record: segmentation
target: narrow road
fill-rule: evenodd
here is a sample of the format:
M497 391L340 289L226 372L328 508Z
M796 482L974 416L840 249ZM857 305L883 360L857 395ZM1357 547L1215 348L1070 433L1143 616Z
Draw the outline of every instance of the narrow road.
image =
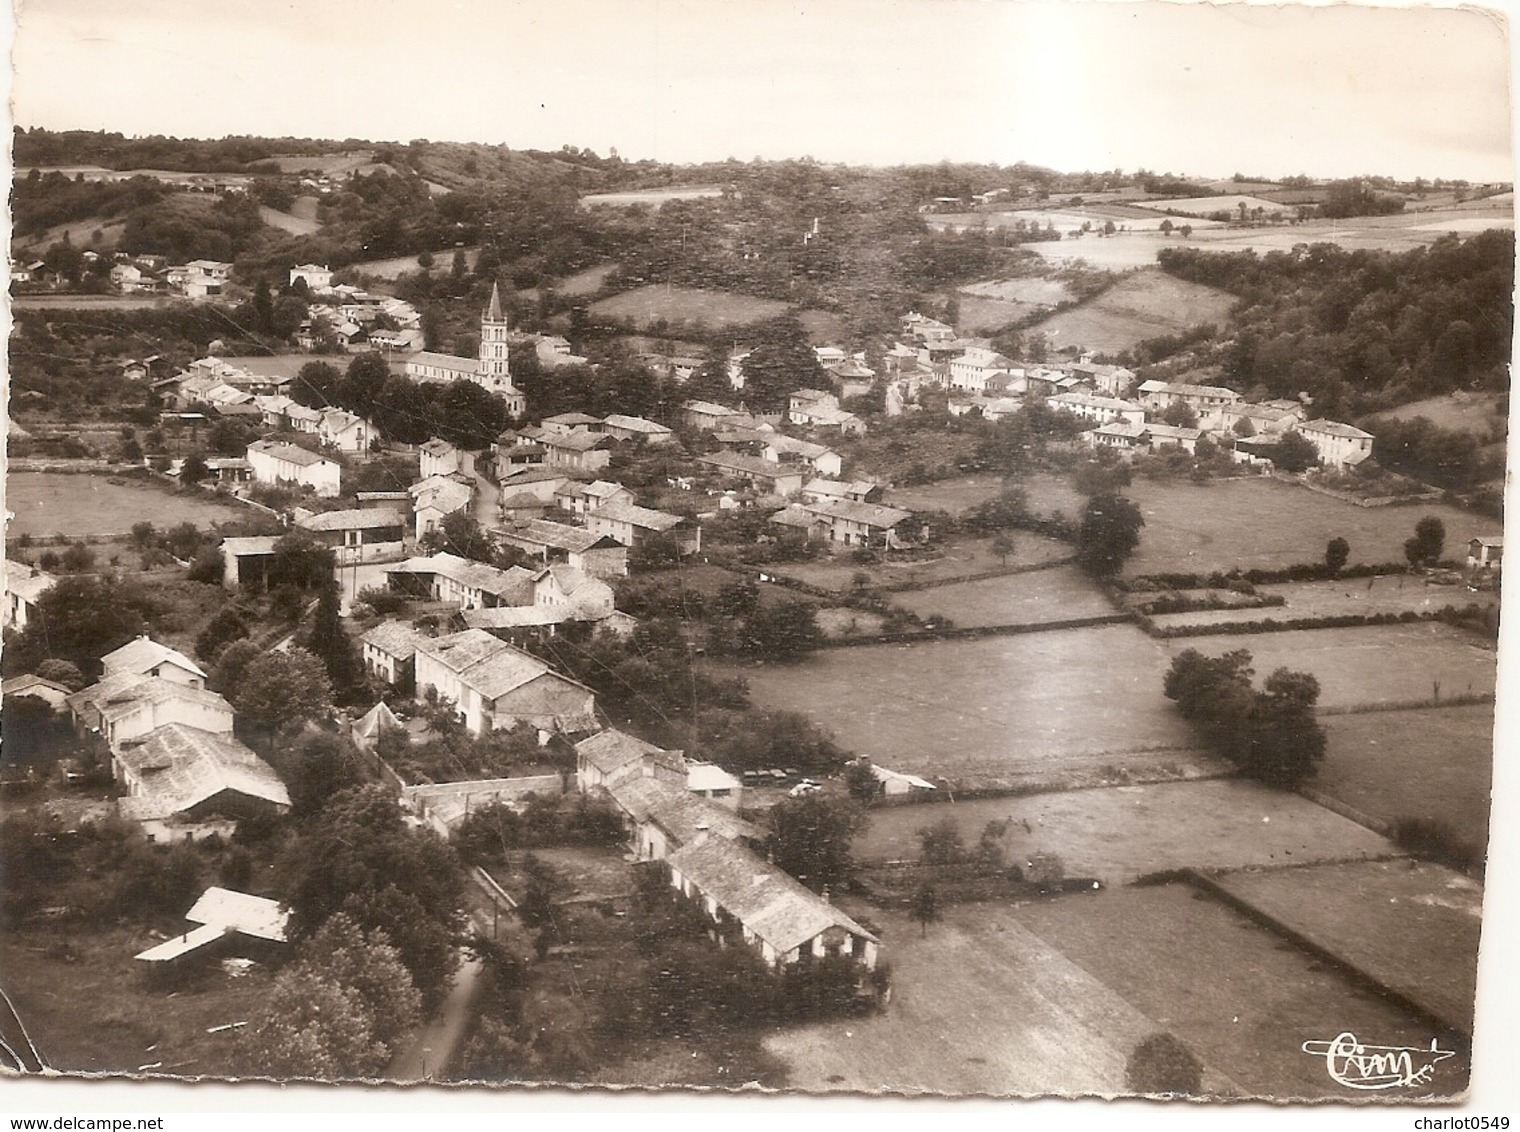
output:
M430 1080L448 1066L457 1053L473 1014L473 1009L483 965L478 959L464 955L452 982L450 990L437 1015L421 1028L395 1056L385 1075L387 1079L402 1082L418 1082Z

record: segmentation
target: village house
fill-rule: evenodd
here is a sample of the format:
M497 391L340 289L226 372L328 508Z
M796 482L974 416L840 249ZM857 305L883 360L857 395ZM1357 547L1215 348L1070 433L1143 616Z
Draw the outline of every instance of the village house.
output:
M726 837L704 833L670 854L665 860L671 886L703 911L714 923L716 936L740 939L755 949L767 965L776 969L831 958L849 958L867 971L876 967L880 940L830 902L816 894L771 863Z
M836 451L824 445L802 440L776 433L767 437L761 454L766 461L790 464L797 463L804 465L823 477L837 477L842 471L842 458Z
M811 475L808 469L797 464L787 464L734 453L718 452L697 457L696 462L729 479L741 480L759 492L784 498L797 494Z
M1234 390L1223 387L1209 386L1148 380L1139 385L1139 399L1146 409L1157 414L1174 404L1183 404L1190 408L1201 423L1223 409L1242 401L1241 395Z
M452 704L472 735L526 724L534 728L545 742L551 735L587 732L596 729L594 695L589 688L555 672L538 659L476 628L451 635L418 641L414 658L416 687L419 693L432 689L439 698Z
M611 414L602 422L603 431L606 435L618 440L631 441L641 440L648 445L661 445L670 443L674 436L673 431L667 427L641 417L621 414Z
M618 577L627 575L627 547L606 534L596 534L585 528L543 519L535 519L508 524L493 531L492 535L505 545L514 546L538 557L545 562L564 561L597 578Z
M299 447L274 441L257 441L247 448L247 457L255 482L272 486L288 486L292 484L310 488L319 496L337 496L340 492L341 472L340 465L334 461Z
M596 472L606 467L611 458L611 448L613 440L590 430L578 430L569 432L546 431L539 441L545 451L545 464L552 467L582 472Z
M1288 409L1261 404L1244 402L1220 407L1208 423L1214 431L1246 437L1259 436L1280 436L1294 427L1303 414Z
M22 562L6 559L0 568L3 572L5 589L4 626L19 632L24 631L35 614L37 604L41 597L56 584L57 578Z
M493 462L495 475L500 480L515 472L543 468L547 458L547 449L537 441L509 432L498 437L493 447Z
M456 604L461 610L534 604L533 573L518 565L505 570L448 553L438 553L430 556L409 558L388 568L387 574L391 587L399 591L428 595L431 600Z
M446 517L452 514L468 511L474 495L473 487L451 476L433 475L409 487L414 521L414 537L419 541L430 532L439 528Z
M534 607L570 610L583 620L597 620L610 616L614 611L615 596L612 587L604 581L568 564L559 564L543 568L531 576Z
M362 661L367 674L391 686L411 687L415 678L414 663L417 643L426 636L409 623L388 619L373 627L360 637Z
M404 552L406 518L397 511L364 508L317 513L313 514L297 508L296 525L301 529L312 532L323 545L332 549L336 565L340 567L399 558Z
M122 817L137 822L200 821L216 817L235 819L283 813L291 806L288 791L274 769L227 732L214 732L179 723L168 723L134 741L124 743L113 759L113 775L128 794L117 804Z
M164 679L198 689L204 688L208 677L203 669L182 653L142 635L102 657L101 662L105 677L124 674Z
M1170 425L1160 422L1151 422L1145 425L1146 439L1152 451L1178 447L1189 454L1195 454L1197 442L1203 435L1201 429Z
M568 411L542 419L540 423L545 434L567 435L578 432L590 432L598 434L602 432L604 422L600 419L578 411Z
M65 702L77 726L83 733L98 734L113 753L119 751L125 743L141 738L156 729L172 723L182 724L218 734L230 734L233 726L233 709L220 694L173 681L128 673L105 676L97 683L69 696Z
M1147 425L1115 421L1083 433L1082 437L1091 446L1097 448L1106 448L1126 452L1148 446Z
M1102 396L1121 400L1126 397L1137 375L1133 371L1121 366L1094 363L1090 361L1081 360L1071 365L1069 372L1074 376L1085 379L1096 393Z
M1012 374L1016 367L1013 360L989 348L974 346L948 361L949 388L974 392L986 391L997 377Z
M636 498L633 492L620 484L609 481L597 480L589 483L577 481L567 481L554 490L554 499L560 509L578 515L582 515L607 503L614 502L632 504Z
M612 774L602 788L623 817L633 855L640 861L663 861L679 849L709 834L722 840L740 840L758 845L764 841L764 832L731 809L696 796L688 791L686 762L679 752L657 750L655 754L646 754L639 762Z
M820 539L839 547L872 547L899 548L909 544L899 531L903 524L914 517L911 512L876 504L855 502L848 500L832 500L813 504L795 504L772 516L771 522L804 530L810 539Z
M637 773L644 759L665 755L680 756L680 752L669 752L619 730L608 728L575 744L577 762L576 779L579 792L589 795L596 787L606 786L629 773Z
M715 764L687 759L685 763L687 773L686 788L689 793L737 813L742 809L743 784L739 779Z
M371 424L359 416L340 409L329 409L322 412L317 425L317 434L322 443L345 453L359 453L368 451L377 436Z
M448 476L456 474L473 475L476 469L476 458L474 454L459 448L444 440L434 438L419 446L419 474L425 480L434 476Z
M802 487L801 498L804 503L815 503L841 499L859 502L879 502L884 490L881 484L868 480L848 482L835 481L819 477L810 481Z
M1467 566L1471 569L1499 569L1502 564L1503 536L1483 536L1470 539L1467 545Z
M325 292L332 286L333 273L327 266L308 263L295 266L289 271L289 285L293 286L299 281L305 283L309 292Z
M683 555L700 552L701 540L701 528L694 520L680 516L623 502L607 502L585 513L584 518L588 530L594 534L605 535L626 546L634 547L653 535L667 535L675 540Z
M31 696L46 703L55 710L66 710L66 701L71 692L66 686L33 674L27 674L0 681L0 702L24 696Z
M1372 434L1348 424L1326 420L1310 420L1297 423L1295 431L1313 444L1321 463L1328 468L1343 470L1357 466L1371 456L1374 439Z
M1132 402L1100 397L1082 393L1063 393L1046 397L1045 404L1050 408L1101 424L1116 422L1139 424L1145 421L1145 411L1143 407Z
M498 483L499 519L504 522L541 517L548 511L559 507L559 495L571 482L569 472L537 466L512 470L499 478Z
M803 389L795 391L791 394L788 411L788 421L801 427L824 430L836 430L842 435L863 435L866 430L865 423L854 414L840 408L837 396L823 391Z
M713 403L699 400L685 402L682 408L682 419L685 426L701 431L710 431L727 427L732 419L740 415L737 410Z

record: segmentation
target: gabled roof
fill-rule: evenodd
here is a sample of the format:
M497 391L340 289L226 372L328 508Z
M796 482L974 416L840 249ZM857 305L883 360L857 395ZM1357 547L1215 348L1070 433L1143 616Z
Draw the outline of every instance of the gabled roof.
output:
M304 517L297 521L297 526L307 530L327 532L337 531L379 529L405 526L405 519L398 511L376 508L365 508L324 512Z
M2 568L7 592L14 594L29 602L34 602L55 585L57 581L56 577L21 563L6 559Z
M823 900L780 869L742 847L722 837L710 836L678 849L668 859L668 865L782 956L834 926L874 942L876 937L834 905Z
M223 539L221 544L224 552L234 557L273 555L275 545L278 541L278 536L249 536L247 537L228 537Z
M728 407L709 402L698 400L687 401L682 407L683 411L715 416L728 416L737 415L737 411Z
M605 502L588 514L591 519L604 519L614 522L625 522L639 528L663 532L676 527L683 521L680 516L619 501Z
M515 566L505 570L445 552L425 557L413 557L386 569L391 573L431 574L447 578L462 586L503 599L509 604L530 604L533 573L523 567Z
M104 722L109 722L130 714L145 704L162 703L177 699L209 707L224 709L230 719L232 712L231 705L219 694L173 681L154 678L131 672L120 672L105 676L95 684L69 696L65 702L76 716L97 717Z
M476 375L479 371L479 360L475 358L467 358L430 351L419 351L406 359L406 364L409 369L414 366L429 366L452 370L462 375Z
M1373 434L1342 422L1320 419L1301 421L1297 426L1299 432L1307 431L1318 432L1330 436L1347 439L1370 440L1374 439Z
M71 694L66 686L33 674L26 674L0 682L0 699L31 694L44 690L61 694L65 698Z
M879 528L890 528L911 517L911 512L877 504L859 502L851 500L830 500L805 506L809 510L825 519L839 519Z
M326 463L334 463L319 455L294 445L270 441L259 441L249 445L247 452L250 457L256 454L266 455L274 459L304 467L308 467Z
M184 917L191 922L215 926L242 934L277 942L285 942L289 912L283 909L278 901L215 886L207 889Z
M815 460L834 451L827 446L791 437L778 433L765 438L765 444L779 453L794 453L808 460Z
M577 756L602 773L609 774L623 767L642 760L646 754L652 755L662 753L663 749L619 730L609 728L575 744Z
M607 417L604 422L607 426L625 429L629 431L650 435L663 435L673 432L670 428L642 417L619 414L612 414Z
M403 662L413 658L418 644L426 636L409 623L393 620L387 620L373 627L361 636L360 641Z
M537 442L548 447L578 452L584 452L607 446L610 439L602 435L581 431L573 431L566 433L547 433Z
M473 488L449 477L434 475L410 486L408 490L414 500L416 510L435 510L447 515L467 507L473 498Z
M707 834L716 834L716 840L743 838L760 842L765 832L728 809L693 795L685 789L685 760L677 753L657 750L652 756L657 760L670 756L672 764L681 767L681 786L676 786L658 776L634 774L615 779L605 788L618 806L636 822L652 821L667 833L677 845L687 845Z
M167 817L191 808L227 790L261 799L279 807L291 804L287 789L273 769L235 738L176 723L154 729L141 741L125 745L115 758L140 783L142 792L121 800L119 807L124 816L137 820Z
M574 427L583 425L602 424L600 419L578 411L569 411L545 418L542 423L546 425L553 424L568 425Z
M696 457L696 461L733 474L760 476L773 479L786 476L796 476L801 474L797 469L774 461L732 453L719 452Z
M507 525L500 530L507 536L576 553L584 552L604 542L610 546L614 543L610 536L596 534L584 528L542 519L533 519Z
M141 636L102 657L101 662L105 673L111 674L127 672L138 675L144 675L165 661L169 661L202 678L207 678L207 673L188 657L176 650L144 636Z

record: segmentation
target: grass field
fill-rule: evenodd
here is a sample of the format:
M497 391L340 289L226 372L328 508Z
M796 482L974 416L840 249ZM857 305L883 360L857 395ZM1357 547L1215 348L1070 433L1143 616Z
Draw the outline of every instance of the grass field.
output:
M1375 712L1324 716L1321 721L1328 735L1327 753L1310 784L1313 788L1374 817L1391 822L1408 815L1446 822L1459 836L1479 846L1487 845L1494 752L1494 705L1480 704L1441 708Z
M723 189L719 186L713 185L675 186L648 189L583 195L580 202L584 207L607 206L626 206L644 204L657 207L668 201L721 197Z
M605 285L606 280L617 268L617 264L602 264L561 279L554 284L554 289L558 294L569 297L579 297L596 293Z
M194 494L125 482L114 484L100 476L17 472L6 477L5 506L16 515L7 528L7 536L29 534L36 536L127 534L134 523L147 520L160 530L188 521L204 527L214 522L248 519L248 509L212 501L199 492Z
M1209 1066L1231 1079L1243 1094L1280 1100L1297 1097L1348 1101L1368 1098L1330 1080L1324 1061L1300 1050L1305 1040L1327 1040L1349 1030L1368 1043L1427 1047L1433 1034L1416 1017L1362 987L1219 902L1182 885L1108 890L1088 898L1029 903L1004 914L984 906L986 920L1009 918L1103 985L1182 1040ZM1467 1066L1460 1058L1440 1062L1432 1083L1423 1093L1399 1091L1399 1101L1413 1095L1453 1095L1466 1087ZM1277 873L1286 879L1316 869Z
M1449 553L1472 533L1491 530L1493 522L1443 504L1365 508L1264 477L1211 482L1205 485L1138 480L1124 491L1141 509L1145 522L1139 547L1123 569L1127 575L1161 572L1208 572L1236 568L1276 568L1323 561L1326 543L1341 536L1349 542L1351 563L1404 562L1403 545L1420 519L1433 515L1444 522ZM1039 487L1029 493L1038 510L1045 501Z
M1178 199L1165 199L1139 203L1135 207L1194 217L1207 217L1222 210L1238 216L1240 205L1244 204L1248 213L1259 207L1268 215L1277 212L1292 212L1285 206L1270 200L1243 194L1232 194L1218 196Z
M924 618L937 614L950 619L956 627L1035 624L1112 614L1115 608L1084 573L1071 565L1015 575L952 584L893 594L892 602Z
M1157 615L1153 619L1160 626L1199 625L1220 625L1266 619L1286 620L1298 618L1413 612L1437 612L1449 604L1464 609L1469 603L1487 607L1497 605L1497 595L1491 592L1472 592L1461 586L1426 584L1423 579L1398 575L1372 578L1259 586L1259 593L1283 596L1288 604L1281 606L1204 611Z
M163 296L144 295L136 296L110 295L52 295L43 293L13 296L10 300L13 307L20 309L46 308L51 309L133 310L138 309L166 308L172 304L197 301Z
M1038 277L1029 277L989 281L969 285L954 292L959 308L958 326L963 332L980 333L994 331L1013 322L1037 314L1071 298L1071 293L1065 284L1059 281Z
M351 265L354 272L388 281L396 279L402 274L423 271L415 256L403 256L385 259L356 263ZM451 271L454 250L446 250L435 253L435 264L429 271L430 275ZM480 247L468 247L464 249L468 265L473 268L479 255Z
M825 650L799 663L782 666L732 666L724 670L747 678L754 703L803 712L833 731L840 745L893 768L923 775L1007 779L1012 783L1037 782L1134 760L1136 753L1186 762L1195 739L1160 691L1168 657L1158 644L1128 625L1002 637Z
M916 830L953 819L967 845L974 845L988 821L1012 819L1003 841L1007 861L1018 863L1040 852L1059 855L1068 876L1095 877L1108 886L1127 884L1146 874L1185 867L1214 868L1266 867L1376 856L1394 851L1390 842L1361 826L1298 796L1240 779L1209 779L972 800L950 804L910 805L874 809L867 830L855 840L855 856L862 860L917 859L921 852Z
M953 515L960 515L974 507L997 497L1002 489L1002 478L994 474L982 474L943 480L911 487L895 488L888 493L888 502L893 506L908 510L925 511L943 510Z
M1221 290L1179 280L1156 269L1129 276L1087 303L1058 313L1031 328L1046 335L1055 348L1080 347L1104 354L1117 354L1146 339L1179 332L1204 323L1220 324L1237 299Z
M1046 563L1071 556L1071 548L1062 542L1027 532L1015 532L1013 536L1014 549L1005 560L991 550L992 539L961 539L935 548L936 554L927 558L889 558L886 563L856 564L846 556L821 558L813 562L779 567L767 571L840 593L854 588L856 574L867 574L871 585L891 586L907 583L930 583L949 582L1009 567Z
M133 928L80 928L38 925L9 925L0 936L0 967L4 973L4 987L40 1050L55 1070L123 1074L157 1063L159 1073L185 1076L202 1074L228 1076L238 1073L234 1029L208 1035L208 1028L251 1019L269 992L270 975L261 967L240 978L228 978L215 965L183 987L160 989L149 985L133 955L161 939Z
M1355 862L1302 869L1232 874L1217 878L1222 887L1385 985L1403 993L1451 1027L1471 1033L1483 891L1477 883L1438 865L1401 861Z
M1443 695L1492 694L1496 684L1496 650L1474 634L1435 622L1405 625L1303 630L1160 642L1170 656L1192 647L1211 657L1239 648L1251 652L1258 683L1279 667L1312 673L1321 685L1320 708L1422 702L1433 698L1437 680Z
M1486 443L1493 434L1495 429L1504 429L1506 420L1499 412L1499 405L1505 395L1497 393L1485 394L1456 393L1409 403L1379 415L1383 418L1402 420L1424 417L1441 428L1472 433Z
M258 210L265 224L295 235L309 235L320 229L320 224L313 219L300 217L291 213L278 211L268 206L261 205Z
M591 304L589 311L594 318L631 323L643 330L661 322L678 329L684 325L698 325L713 329L725 329L747 325L779 316L788 309L784 302L720 292L656 285L650 285L616 295Z

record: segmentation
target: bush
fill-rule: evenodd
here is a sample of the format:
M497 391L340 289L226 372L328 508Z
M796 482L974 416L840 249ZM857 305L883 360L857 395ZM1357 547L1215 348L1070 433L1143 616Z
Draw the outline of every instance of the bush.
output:
M376 614L387 615L399 612L407 603L406 596L387 587L377 586L364 588L358 595L358 601L368 605Z
M1421 817L1401 816L1395 820L1392 838L1399 847L1413 854L1462 871L1481 871L1486 858L1483 846L1460 835L1450 824L1440 820Z

